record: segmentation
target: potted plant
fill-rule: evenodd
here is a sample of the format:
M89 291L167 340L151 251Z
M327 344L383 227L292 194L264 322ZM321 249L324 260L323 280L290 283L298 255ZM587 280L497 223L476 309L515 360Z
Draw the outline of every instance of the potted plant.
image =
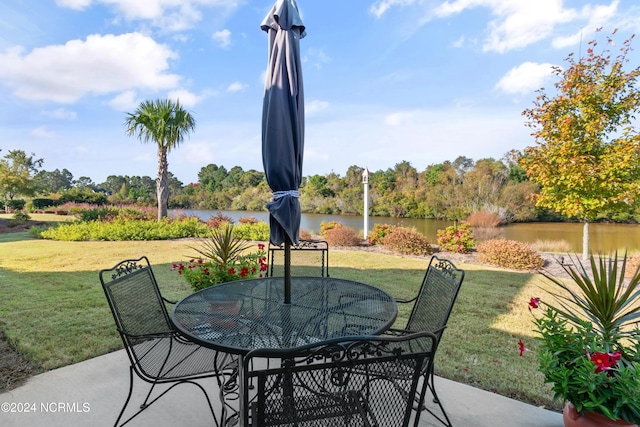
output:
M558 290L550 292L554 303L549 303L538 298L530 298L529 310L536 313L533 320L537 331L539 367L545 378L545 382L551 384L555 399L560 399L565 402L563 417L566 426L587 426L634 425L640 423L640 276L638 268L626 279L628 263L626 254L620 261L617 253L612 258L590 256L590 272L577 257L570 257L572 264L562 264L570 281L542 273ZM521 339L519 343L522 356L525 349Z
M253 252L245 252L250 248L250 243L234 236L232 224L224 224L218 228L212 230L210 236L202 242L201 247L192 247L199 255L191 258L189 262L174 264L172 269L182 275L192 287L196 291L221 283L253 278L262 277L267 270L266 255L263 244L258 244L258 250Z

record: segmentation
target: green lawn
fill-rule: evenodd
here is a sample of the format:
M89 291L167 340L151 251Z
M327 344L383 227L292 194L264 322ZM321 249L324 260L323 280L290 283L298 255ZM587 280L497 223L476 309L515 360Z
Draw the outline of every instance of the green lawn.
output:
M34 239L28 233L0 234L0 329L4 330L12 344L42 371L78 362L122 347L98 279L97 270L112 266L122 259L147 255L153 266L162 291L168 298L179 299L191 292L189 286L171 268L174 262L187 260L193 252L190 240L134 242L60 242ZM544 282L539 275L511 272L472 265L457 265L467 272L460 294L441 344L436 365L436 374L533 404L558 409L559 405L551 403L551 393L538 372L531 318L526 306L530 297L540 295ZM332 277L356 280L377 286L400 298L412 297L420 285L428 259L423 259L357 251L330 249L330 273ZM520 358L517 343L521 338L531 350ZM405 322L410 308L401 307L398 323Z

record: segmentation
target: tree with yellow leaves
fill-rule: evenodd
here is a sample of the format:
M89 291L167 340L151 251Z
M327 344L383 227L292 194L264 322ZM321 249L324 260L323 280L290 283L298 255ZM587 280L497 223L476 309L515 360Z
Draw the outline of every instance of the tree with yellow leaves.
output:
M636 85L640 72L640 67L625 72L624 67L629 61L633 36L623 42L619 56L613 58L607 48L596 54L597 41L589 42L586 56L577 59L571 54L566 58L569 68L554 67L553 72L560 78L555 84L556 94L550 98L541 88L532 108L523 112L537 145L526 148L518 161L531 180L540 185L540 192L534 195L537 205L583 221L583 258L587 260L589 249L589 224L602 212L616 212L629 209L637 204L640 191L640 136L636 127L635 116L640 107L640 93ZM607 37L609 45L615 46L614 40Z

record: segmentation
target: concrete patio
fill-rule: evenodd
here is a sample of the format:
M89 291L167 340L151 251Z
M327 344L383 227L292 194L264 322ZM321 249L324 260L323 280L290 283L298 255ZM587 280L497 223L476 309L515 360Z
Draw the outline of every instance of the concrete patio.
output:
M0 395L0 427L73 427L78 426L105 427L112 426L124 402L128 388L128 361L126 353L122 350L33 377L23 386ZM440 396L455 427L485 427L499 425L506 427L563 427L561 414L543 409L488 392L440 378L436 378L436 385ZM203 395L198 388L190 385L182 385L173 390L127 425L160 427L169 426L210 427L214 425ZM137 380L138 389L134 389L134 403L141 402L147 385ZM421 418L420 427L441 425L425 412ZM210 395L214 404L218 404L217 389L213 389L216 380L209 380ZM31 412L7 412L12 409L21 409L26 405Z

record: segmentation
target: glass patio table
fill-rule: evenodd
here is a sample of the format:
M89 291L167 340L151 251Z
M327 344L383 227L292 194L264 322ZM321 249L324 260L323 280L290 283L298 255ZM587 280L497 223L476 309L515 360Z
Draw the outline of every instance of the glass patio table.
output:
M284 304L284 277L270 277L225 283L201 290L182 299L173 308L171 318L177 329L188 339L201 345L220 351L219 370L225 380L221 382L222 414L223 425L237 425L244 408L238 407L246 390L242 390L242 359L249 351L260 348L281 349L294 348L304 345L342 336L379 334L390 328L397 316L397 304L389 294L375 287L355 281L326 277L291 277L291 304Z

